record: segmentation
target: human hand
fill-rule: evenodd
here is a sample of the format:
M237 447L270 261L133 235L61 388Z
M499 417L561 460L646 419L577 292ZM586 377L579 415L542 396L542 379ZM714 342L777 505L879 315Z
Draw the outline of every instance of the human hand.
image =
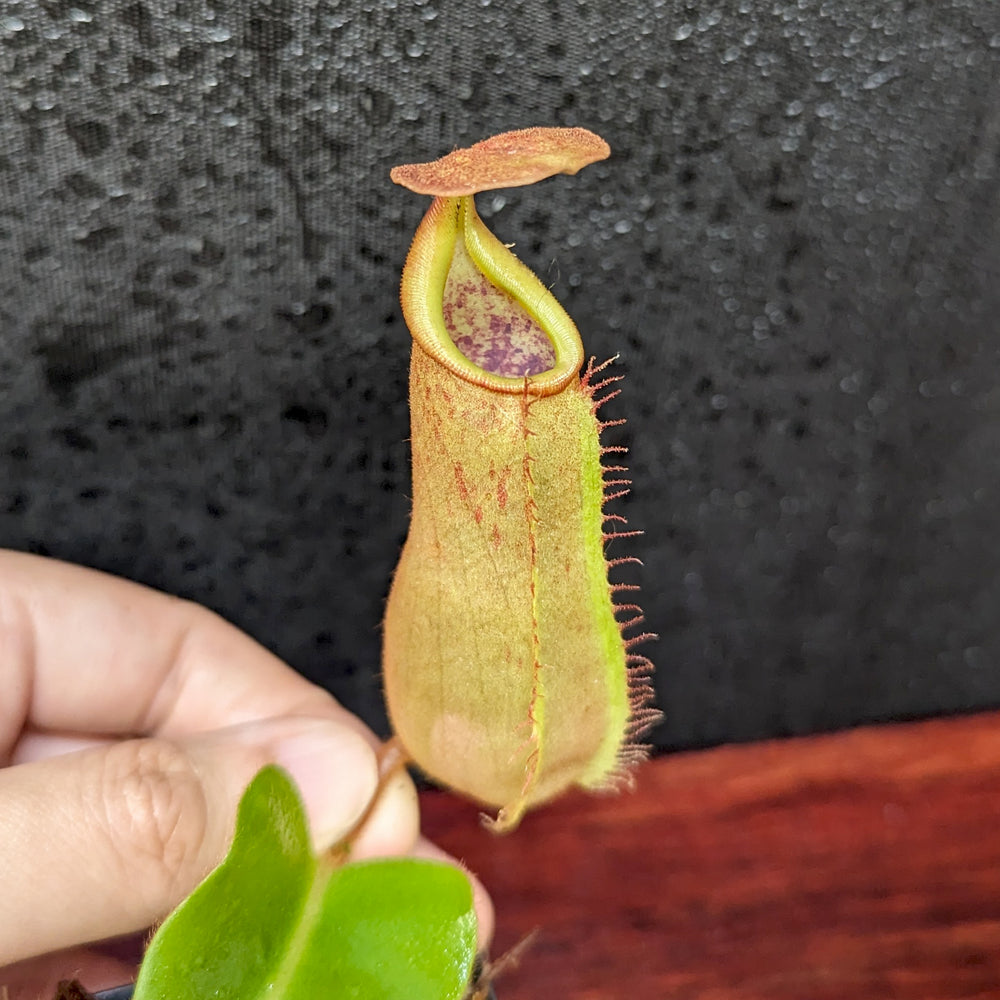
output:
M83 945L141 931L162 918L223 858L231 838L239 797L255 773L267 763L279 763L293 776L303 797L318 850L345 836L367 809L378 787L377 738L326 692L306 681L243 633L201 607L104 574L29 555L0 551L0 997L5 986L9 1000L50 995L58 979L78 977L93 991L134 977L135 965ZM382 791L354 846L353 858L406 854L443 856L420 836L417 798L411 780L401 771ZM492 934L492 909L483 888L473 878L482 947Z

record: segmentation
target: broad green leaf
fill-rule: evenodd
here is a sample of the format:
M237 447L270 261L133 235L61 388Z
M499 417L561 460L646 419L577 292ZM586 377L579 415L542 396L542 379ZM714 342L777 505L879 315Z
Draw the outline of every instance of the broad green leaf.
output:
M148 949L136 986L134 1000L249 1000L266 997L271 1000L460 1000L471 978L476 942L476 926L470 886L463 874L452 866L413 859L391 859L338 866L313 854L304 813L293 784L281 770L270 766L259 773L241 798L233 844L225 860L162 925Z

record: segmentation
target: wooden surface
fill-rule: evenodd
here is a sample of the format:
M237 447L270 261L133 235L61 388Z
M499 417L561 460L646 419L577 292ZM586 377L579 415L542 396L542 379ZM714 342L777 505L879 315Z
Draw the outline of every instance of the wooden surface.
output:
M496 983L500 1000L751 1000L841 1000L1000 997L1000 713L961 718L863 729L840 734L663 757L641 768L636 791L612 799L574 796L529 815L515 834L498 838L478 826L476 809L437 791L423 794L425 832L480 874L498 910L497 953L537 926L540 934L518 969Z

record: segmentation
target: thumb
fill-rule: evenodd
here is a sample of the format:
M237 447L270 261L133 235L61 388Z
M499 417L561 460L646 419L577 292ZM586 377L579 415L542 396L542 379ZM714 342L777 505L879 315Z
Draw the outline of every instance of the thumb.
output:
M300 787L318 848L327 846L345 834L363 814L378 785L375 751L357 731L340 722L309 718L283 718L256 722L200 736L185 743L156 739L130 740L0 770L0 855L3 859L3 898L0 902L0 965L52 950L140 930L163 918L222 859L231 838L238 800L258 769L271 762L285 767Z

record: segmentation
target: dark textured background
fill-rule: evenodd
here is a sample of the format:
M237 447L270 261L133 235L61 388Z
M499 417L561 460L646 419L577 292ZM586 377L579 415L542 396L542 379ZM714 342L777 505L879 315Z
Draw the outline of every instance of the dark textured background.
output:
M703 0L494 2L279 0L0 0L0 542L107 569L210 604L383 728L378 676L379 618L407 518L406 332L397 309L397 274L426 201L388 183L391 164L430 158L499 130L535 124L584 124L608 138L614 157L574 177L479 197L482 214L555 289L599 358L618 352L629 381L613 416L628 415L635 489L624 510L647 537L635 546L659 671L662 746L687 746L1000 704L1000 396L997 325L1000 306L1000 5L990 0Z

